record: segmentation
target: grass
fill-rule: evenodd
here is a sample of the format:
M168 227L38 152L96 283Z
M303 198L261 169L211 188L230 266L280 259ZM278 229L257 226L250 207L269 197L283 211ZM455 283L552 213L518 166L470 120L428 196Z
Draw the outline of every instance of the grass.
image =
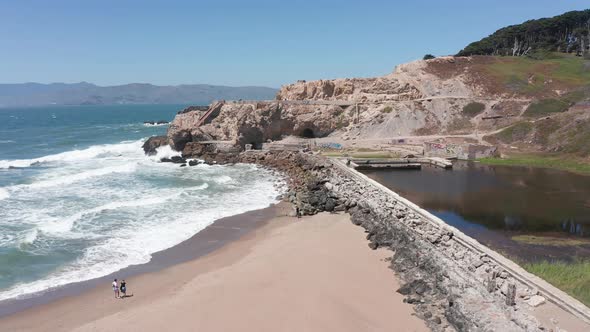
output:
M552 57L541 60L523 57L499 57L492 63L486 66L486 71L493 77L504 83L504 85L522 93L528 93L533 94L550 89L545 83L548 78L552 83L569 88L574 88L584 86L590 84L590 69L586 66L587 60L582 58L569 55L555 54Z
M590 244L590 241L584 239L578 238L572 238L549 236L521 235L515 235L517 236L512 236L512 240L521 243L535 245L541 245L561 247L574 246L582 245L586 245Z
M529 166L534 167L558 169L586 175L590 175L590 163L584 161L576 158L562 155L558 156L546 155L516 155L505 158L482 158L478 160L482 163L492 165L521 166Z
M499 140L504 143L510 143L524 139L533 129L534 125L530 122L519 122L489 137L495 138Z
M473 131L473 124L471 123L469 119L462 117L458 117L448 124L447 129L448 132L465 134L470 133Z
M528 271L540 277L584 303L585 305L590 306L590 260L577 259L573 263L544 261L528 263L521 263L522 267Z
M386 106L385 108L381 109L381 112L384 113L391 113L393 110L391 106Z
M471 116L475 116L485 110L485 105L481 103L477 102L471 102L463 107L462 111L464 115Z
M525 116L532 117L544 116L549 115L553 113L560 113L565 111L570 107L570 103L566 101L558 99L543 99L530 104L526 110L523 115Z

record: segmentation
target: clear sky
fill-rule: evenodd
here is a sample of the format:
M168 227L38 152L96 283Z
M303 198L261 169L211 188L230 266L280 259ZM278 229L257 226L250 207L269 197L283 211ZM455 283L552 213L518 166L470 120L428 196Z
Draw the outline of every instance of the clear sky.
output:
M301 79L375 76L389 73L397 64L421 58L425 53L440 55L454 54L470 42L486 36L503 26L520 23L529 19L553 16L568 11L590 8L589 0L480 0L336 1L317 0L299 1L219 0L215 1L85 0L0 0L0 83L41 82L73 82L86 81L102 85L142 82L164 85L198 83L229 85L258 85L275 87Z

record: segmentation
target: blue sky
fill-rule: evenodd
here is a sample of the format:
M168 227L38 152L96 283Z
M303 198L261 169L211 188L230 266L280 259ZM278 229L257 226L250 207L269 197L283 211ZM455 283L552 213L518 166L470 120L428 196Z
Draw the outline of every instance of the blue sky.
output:
M0 83L41 82L72 82L87 81L102 85L142 82L166 85L201 83L228 85L258 85L275 87L301 79L375 76L389 73L398 64L421 58L426 52L438 55L454 54L468 43L486 36L504 26L535 18L553 16L568 11L590 8L588 0L512 0L476 1L472 0L352 1L295 1L250 1L224 0L210 1L54 0L48 1L0 0Z

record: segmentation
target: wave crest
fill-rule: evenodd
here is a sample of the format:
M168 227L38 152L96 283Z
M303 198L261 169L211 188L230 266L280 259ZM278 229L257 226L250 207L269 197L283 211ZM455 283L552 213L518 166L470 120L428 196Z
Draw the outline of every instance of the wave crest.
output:
M20 168L29 167L34 165L55 162L66 162L71 161L86 160L98 157L103 155L114 156L122 155L128 153L140 151L143 141L142 140L131 142L124 142L117 144L96 145L85 149L68 151L56 154L44 156L39 158L29 159L5 160L0 160L0 168Z
M0 188L0 201L6 199L10 197L10 195L8 191L9 190L3 189L5 188Z

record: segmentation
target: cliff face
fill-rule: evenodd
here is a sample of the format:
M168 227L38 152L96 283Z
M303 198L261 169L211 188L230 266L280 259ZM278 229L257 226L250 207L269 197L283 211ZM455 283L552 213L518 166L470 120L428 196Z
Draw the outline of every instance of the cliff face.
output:
M432 96L468 96L472 94L472 90L464 84L460 73L441 79L428 70L430 66L436 62L449 63L456 61L451 57L426 61L418 61L398 66L393 73L385 76L373 78L363 78L324 80L306 82L302 81L281 87L277 95L277 99L282 100L332 100L351 101L368 103L383 102L410 101Z
M246 144L252 144L256 147L268 140L278 140L285 136L292 135L306 137L321 137L329 135L340 127L348 126L348 117L341 116L343 111L342 107L335 105L315 105L293 104L277 101L268 101L266 102L236 102L221 103L218 114L199 125L199 123L207 111L190 111L177 115L168 130L169 142L175 150L183 150L187 142L212 141L230 141L242 147Z
M437 136L460 135L467 138L479 139L521 122L533 122L544 116L565 117L571 106L580 107L590 94L590 62L580 58L570 57L541 61L522 58L477 57L445 57L424 61L418 61L398 66L393 73L381 77L309 81L302 81L281 87L275 101L255 102L228 102L219 104L214 112L190 110L178 115L171 125L168 134L170 142L176 150L182 150L187 142L208 140L231 141L240 145L251 144L255 146L268 140L278 140L285 136L316 137L332 136L340 140L377 139L431 135ZM566 106L546 109L544 104ZM534 147L542 150L547 144Z

